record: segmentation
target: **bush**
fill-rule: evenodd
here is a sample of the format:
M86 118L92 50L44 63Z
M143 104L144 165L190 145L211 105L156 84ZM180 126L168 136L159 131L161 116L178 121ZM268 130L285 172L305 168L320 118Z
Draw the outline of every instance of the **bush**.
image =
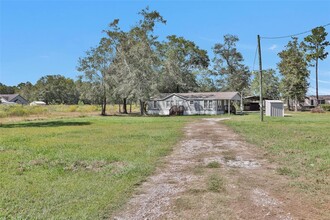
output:
M224 180L221 176L213 174L213 175L210 176L208 180L208 190L215 192L218 192L225 191L225 184Z
M311 109L311 113L325 113L325 112L321 107L318 107Z
M324 111L330 111L330 104L322 104L320 105L321 107Z
M70 105L69 108L69 112L75 112L77 110L78 106L74 105Z
M219 168L220 166L220 165L217 161L213 161L209 163L205 166L208 168Z

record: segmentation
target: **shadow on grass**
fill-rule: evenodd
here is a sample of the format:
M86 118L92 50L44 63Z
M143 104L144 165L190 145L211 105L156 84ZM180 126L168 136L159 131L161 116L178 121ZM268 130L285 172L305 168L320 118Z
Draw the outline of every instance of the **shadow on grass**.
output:
M82 126L89 125L92 123L90 122L80 122L54 121L49 121L45 122L36 122L20 123L4 124L0 124L0 128L16 128L33 127L52 127L71 126Z

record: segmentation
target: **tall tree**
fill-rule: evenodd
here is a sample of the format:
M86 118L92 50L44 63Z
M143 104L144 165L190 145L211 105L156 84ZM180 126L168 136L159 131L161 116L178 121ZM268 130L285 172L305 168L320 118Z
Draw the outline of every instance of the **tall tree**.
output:
M288 100L288 104L290 99L294 100L295 106L295 110L296 112L299 101L303 101L308 88L308 78L310 73L308 69L308 64L304 48L305 47L304 43L298 43L298 39L295 37L286 45L286 49L282 51L278 54L281 60L278 64L279 70L283 77L281 83L281 89L283 96Z
M136 98L140 104L140 113L145 115L145 103L150 97L158 92L157 86L159 81L159 71L160 60L156 50L159 43L156 36L153 35L154 28L157 23L167 23L157 11L151 11L147 8L138 13L142 16L142 19L126 33L121 32L119 35L121 37L116 36L118 40L118 44L116 47L116 52L115 65L111 67L116 73L115 78L118 84L116 90L117 91L123 94L123 98L128 96ZM107 31L108 36L111 38L115 33L111 31Z
M113 42L105 38L102 38L98 46L93 48L86 52L86 57L79 59L79 63L77 69L78 71L83 72L82 78L88 82L88 83L84 85L89 85L90 87L88 91L90 92L89 96L94 98L92 100L96 103L101 105L101 115L106 115L107 98L109 94L110 89L112 88L108 70L113 62L115 55L113 48Z
M267 69L269 70L263 70L263 81L262 85L263 97L265 97L269 99L279 99L280 97L280 82L279 78L276 74L275 70L271 69ZM256 72L253 72L254 77L251 83L251 93L255 95L259 95L260 91L260 72L258 71L254 71Z
M16 92L18 93L27 100L32 101L36 99L37 97L35 95L35 90L34 86L31 82L28 82L24 83L19 83L17 86L17 90Z
M15 92L16 87L14 86L7 86L4 84L0 83L0 94L14 94Z
M329 41L326 41L327 32L326 32L324 27L320 26L322 27L317 27L313 29L312 30L312 34L304 38L304 39L306 43L306 47L309 52L307 55L307 60L309 61L313 61L315 62L315 66L316 82L316 92L317 106L318 104L318 59L323 60L327 57L328 53L329 52L325 52L325 48L330 45Z
M241 53L237 51L236 44L240 39L236 36L228 34L224 36L224 42L215 44L213 51L215 56L213 60L214 64L214 69L213 73L216 78L217 76L217 83L222 91L241 91L249 87L249 81L251 74L247 66L243 64L244 59Z
M203 70L207 68L209 64L209 59L206 51L199 48L194 42L187 40L182 37L178 37L173 35L167 37L168 42L164 42L160 45L159 49L162 62L161 81L159 90L162 92L181 92L196 91L198 86L196 79L196 74Z
M48 104L76 104L78 101L78 94L73 80L60 75L47 75L40 78L35 85L36 97L38 100L42 100Z

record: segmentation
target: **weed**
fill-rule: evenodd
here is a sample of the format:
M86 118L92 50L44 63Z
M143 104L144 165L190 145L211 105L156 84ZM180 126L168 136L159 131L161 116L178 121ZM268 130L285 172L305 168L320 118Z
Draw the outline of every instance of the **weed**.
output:
M236 154L232 151L224 151L223 154L225 160L227 161L231 160L235 160L236 158Z
M175 203L175 207L180 210L188 210L192 209L192 204L190 200L187 198L181 197L177 199L176 199Z
M282 168L278 168L277 167L276 172L281 175L285 175L293 177L298 177L299 175L291 170L290 168L286 167L280 167Z
M213 161L209 163L205 166L208 168L219 168L220 167L220 163L216 161Z
M213 192L221 192L225 191L225 182L223 178L219 175L215 174L212 174L208 179L208 190L209 190Z

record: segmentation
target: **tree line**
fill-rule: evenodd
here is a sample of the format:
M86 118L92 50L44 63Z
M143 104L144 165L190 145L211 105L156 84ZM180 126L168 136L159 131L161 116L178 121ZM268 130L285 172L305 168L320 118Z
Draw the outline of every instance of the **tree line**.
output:
M89 104L100 104L102 108L101 114L106 115L106 107L108 103L122 103L124 112L127 113L127 102L139 103L141 115L145 113L147 100L158 93L228 91L237 91L246 95L259 95L259 72L252 72L244 63L244 58L238 50L236 45L239 40L237 36L228 34L224 36L222 42L215 44L212 49L214 56L210 59L206 50L200 48L192 41L176 35L169 35L162 42L155 34L156 26L164 25L167 21L156 11L150 11L148 7L139 12L140 20L127 31L120 29L119 19L115 19L104 32L105 36L101 38L99 44L87 51L84 57L79 58L77 68L80 73L77 80L70 79L60 75L49 75L41 77L34 85L29 82L19 84L13 87L9 87L0 83L0 93L19 93L29 100L41 100L49 104L76 104L80 101ZM263 96L272 99L283 98L287 100L292 100L296 103L303 100L308 88L309 66L315 65L317 79L318 61L326 58L328 54L325 50L329 43L326 39L327 34L324 27L317 27L302 42L298 42L298 38L293 38L289 41L284 50L279 53L280 61L278 65L279 74L273 69L264 70Z

